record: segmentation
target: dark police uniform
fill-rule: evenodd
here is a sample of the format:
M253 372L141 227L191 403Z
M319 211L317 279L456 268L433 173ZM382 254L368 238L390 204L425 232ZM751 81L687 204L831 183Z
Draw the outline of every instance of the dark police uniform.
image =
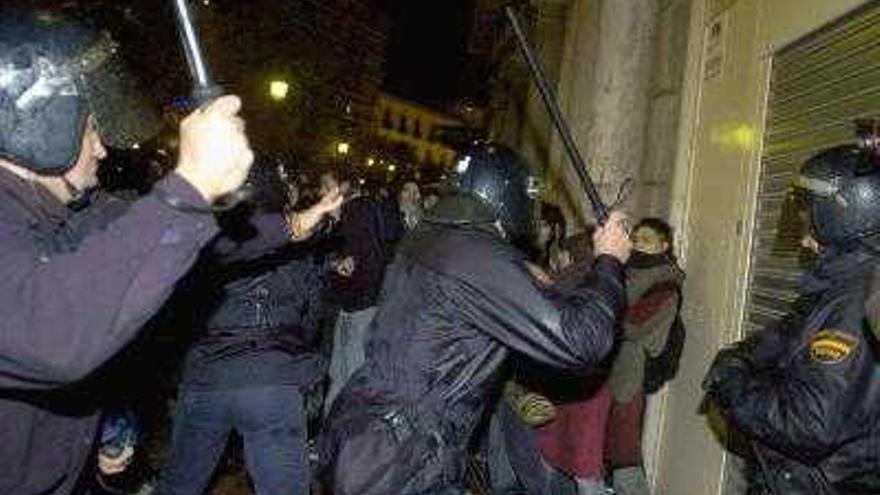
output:
M83 222L71 222L71 211L38 186L34 186L5 171L0 171L0 322L0 477L0 494L70 494L92 450L99 413L93 392L71 384L78 382L130 342L149 317L158 310L178 280L194 262L201 248L219 231L211 216L188 214L175 210L151 195L131 205L119 220L91 218ZM194 204L201 200L196 190L173 175L157 186ZM81 214L91 216L96 207Z
M491 409L503 378L503 365L511 353L518 353L545 364L568 369L585 369L598 362L612 348L616 325L625 305L622 264L610 256L600 256L595 265L595 279L583 281L567 298L555 304L535 284L522 255L492 227L433 222L422 226L402 243L384 284L380 307L370 329L366 363L352 377L331 409L321 455L336 495L461 493L465 490L464 469L467 445L484 414Z
M796 311L777 326L719 355L710 373L710 394L718 401L729 420L751 440L763 473L764 489L775 495L855 495L880 493L880 371L877 365L876 340L866 324L864 305L877 258L863 252L855 252L829 256L808 276L804 294Z

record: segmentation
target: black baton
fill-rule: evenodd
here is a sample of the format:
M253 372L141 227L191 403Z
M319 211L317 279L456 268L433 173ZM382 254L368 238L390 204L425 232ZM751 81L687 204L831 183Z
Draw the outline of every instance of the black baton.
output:
M512 27L520 48L540 93L545 106L550 115L553 122L562 139L567 154L574 169L588 197L599 224L604 225L609 217L609 210L602 200L589 174L585 163L572 137L571 132L552 93L546 78L540 66L515 13L511 6L506 6L505 12Z
M175 13L177 29L181 40L181 44L188 66L193 85L191 94L197 107L201 107L223 94L223 88L214 82L202 51L198 32L188 0L172 0ZM246 184L240 188L218 199L213 207L214 210L221 211L232 209L240 203L250 198L252 191L250 185Z
M201 106L210 101L222 95L223 89L213 81L211 73L206 63L201 46L198 32L188 0L172 0L176 16L177 29L181 40L181 44L189 69L193 84L192 96L197 106Z

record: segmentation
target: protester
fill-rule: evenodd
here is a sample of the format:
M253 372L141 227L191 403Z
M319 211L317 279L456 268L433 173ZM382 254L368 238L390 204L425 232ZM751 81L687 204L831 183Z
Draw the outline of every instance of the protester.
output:
M540 209L539 222L537 234L536 257L536 264L549 273L559 273L564 267L560 265L560 255L563 248L562 244L567 237L566 233L567 229L565 219L560 209L556 206L549 203L542 203Z
M534 435L544 463L556 470L566 473L573 479L574 488L571 492L581 495L597 495L607 493L603 454L606 436L605 427L611 408L611 394L605 381L607 376L606 361L587 373L552 372L545 367L527 366L519 373L523 382L536 394L553 404L555 414L551 419L536 426ZM577 286L578 281L589 275L593 261L594 249L590 242L590 235L594 229L589 225L585 231L561 242L547 263L556 268L548 282L548 290L558 294L564 294ZM520 463L516 470L527 473L528 467ZM529 493L539 493L533 490Z
M410 232L416 228L422 220L423 215L422 200L418 184L412 181L406 181L401 188L398 197L398 202L402 224L406 232Z
M647 218L640 221L633 230L633 253L627 264L627 308L622 339L609 376L609 383L613 398L611 416L608 425L607 461L611 469L614 492L620 495L651 495L643 467L642 448L643 423L647 394L656 391L657 385L646 391L646 381L662 383L662 376L671 376L677 366L677 357L670 354L671 347L684 345L681 339L674 342L670 340L681 336L670 332L674 325L681 325L679 317L681 286L684 276L674 257L672 229L666 222L655 218ZM659 367L646 365L661 360L668 355L668 361L659 363Z
M321 175L321 191L326 191L338 188L346 197L344 205L337 213L337 245L334 266L335 273L331 276L331 290L340 309L333 333L332 353L329 371L329 385L325 400L325 411L329 411L331 405L349 377L363 363L366 330L374 315L387 261L389 243L386 237L389 229L383 220L381 209L375 199L363 193L359 186L343 170L335 169Z
M130 341L193 263L201 249L219 230L208 209L215 200L241 186L253 158L238 113L241 103L235 96L222 97L187 117L180 126L180 155L174 172L156 185L152 192L113 219L70 224L71 207L80 208L79 215L89 215L88 191L97 185L96 168L106 153L99 132L121 144L135 135L131 129L142 126L137 113L120 105L133 101L108 84L123 78L113 44L80 25L50 14L10 11L7 6L0 14L0 318L3 322L0 359L0 493L12 495L72 493L92 449L99 417L95 398L81 381ZM117 77L106 79L109 70Z

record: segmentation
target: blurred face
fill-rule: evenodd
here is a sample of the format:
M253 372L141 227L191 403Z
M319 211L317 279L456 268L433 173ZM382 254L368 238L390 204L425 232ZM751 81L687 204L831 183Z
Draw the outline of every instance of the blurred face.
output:
M536 235L538 244L541 246L545 245L551 238L552 229L550 223L542 219L538 222L538 226Z
M553 249L551 253L550 266L551 270L555 272L559 272L570 266L573 262L571 254L567 249Z
M439 200L439 196L431 194L424 198L423 207L427 210L429 210L435 206Z
M817 255L821 254L822 248L817 238L812 226L810 206L809 202L805 197L801 197L796 205L797 210L797 219L801 226L803 231L800 241L800 247L806 250L808 255Z
M319 194L322 196L326 195L327 193L335 187L338 187L338 183L335 178L332 174L323 174L320 178L320 185Z
M669 245L659 233L648 227L640 227L632 234L633 250L646 254L660 254L665 252L669 249Z
M107 153L101 141L96 122L93 117L89 117L84 134L80 154L75 165L64 176L73 186L82 191L92 189L98 186L98 170L99 162L106 157Z
M805 249L810 253L816 255L821 254L821 246L819 243L811 233L809 233L802 237L800 242L800 246Z
M417 185L412 182L408 182L402 186L399 198L399 202L403 205L413 206L418 205L421 201L420 191Z
M333 174L325 173L320 178L320 183L319 194L323 197L330 193L333 189L338 187L340 192L344 195L348 193L350 189L348 182L339 183Z

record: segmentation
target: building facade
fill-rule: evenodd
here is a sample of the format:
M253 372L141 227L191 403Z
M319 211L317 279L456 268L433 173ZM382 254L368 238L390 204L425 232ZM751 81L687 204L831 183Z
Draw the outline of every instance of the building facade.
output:
M374 108L373 127L379 140L394 143L404 144L411 149L418 164L446 168L452 167L457 151L442 137L450 132L464 127L462 122L442 112L414 102L383 93L379 97Z

